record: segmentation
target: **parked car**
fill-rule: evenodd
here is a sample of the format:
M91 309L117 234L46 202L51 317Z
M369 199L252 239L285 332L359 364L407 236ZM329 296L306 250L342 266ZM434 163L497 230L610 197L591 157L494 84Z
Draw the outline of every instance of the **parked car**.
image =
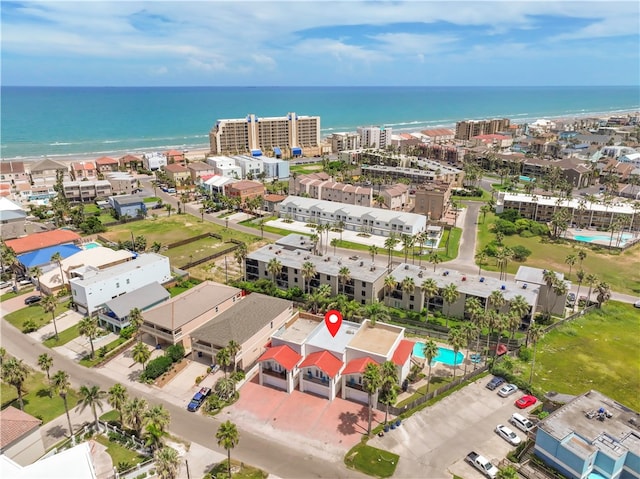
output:
M29 305L37 303L41 301L41 296L33 295L34 296L30 296L25 299L24 302L25 305Z
M11 286L12 284L11 282L7 281L4 281L0 282L0 289L4 289Z
M634 305L635 308L640 308L640 300L639 300L635 302Z
M515 406L519 408L519 409L523 409L533 405L537 402L537 398L535 396L529 395L524 395L519 399L515 402Z
M501 424L497 425L495 430L497 434L511 444L515 446L519 445L521 442L520 438L515 432L505 425Z
M528 419L518 413L514 413L510 419L509 422L515 426L519 429L527 433L536 426Z
M494 390L498 387L505 383L505 379L501 377L497 376L495 376L487 383L486 388L493 391Z
M518 387L514 384L506 384L498 391L498 395L501 397L507 397L513 394L518 391Z
M572 306L575 304L576 298L576 294L571 292L567 295L567 305Z
M211 388L203 387L195 394L190 402L187 407L188 411L193 412L197 411L199 409L211 392Z

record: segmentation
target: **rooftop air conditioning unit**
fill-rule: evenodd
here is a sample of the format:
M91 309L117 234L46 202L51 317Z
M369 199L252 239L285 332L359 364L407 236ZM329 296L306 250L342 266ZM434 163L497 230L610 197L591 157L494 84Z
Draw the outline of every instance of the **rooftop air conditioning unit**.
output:
M423 276L423 272L421 271L419 271L418 276L420 278L424 277Z
M407 270L409 270L409 266L410 265L406 264L404 269Z

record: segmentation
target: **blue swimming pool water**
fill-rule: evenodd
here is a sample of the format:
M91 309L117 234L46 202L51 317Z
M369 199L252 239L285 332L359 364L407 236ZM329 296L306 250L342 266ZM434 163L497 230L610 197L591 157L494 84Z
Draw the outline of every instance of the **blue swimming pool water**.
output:
M94 242L84 243L83 247L85 250L90 249L92 249L101 246L99 243Z
M603 234L601 235L595 235L591 236L577 235L573 236L574 240L579 241L590 243L595 241L599 241L604 242L608 244L611 239L611 234ZM628 240L632 238L632 234L628 233L623 233L621 237L620 246L624 246ZM617 241L618 236L615 233L614 235L612 243L614 245L618 244Z
M457 359L453 350L448 348L438 347L438 354L432 362L432 365L438 362L448 365L454 366L454 357L455 359L455 365L461 365L465 357L463 353L459 352L457 354ZM421 358L425 358L423 351L424 346L425 342L416 342L413 349L413 356Z
M525 182L530 182L533 180L530 177L526 176L519 176L519 180Z

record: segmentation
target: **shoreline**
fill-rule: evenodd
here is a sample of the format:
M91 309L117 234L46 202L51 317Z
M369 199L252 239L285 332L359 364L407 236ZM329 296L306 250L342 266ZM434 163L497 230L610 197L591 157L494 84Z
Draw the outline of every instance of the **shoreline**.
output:
M171 149L188 151L185 156L191 161L201 159L207 155L209 151L208 144L182 145L165 145L154 148L140 148L109 150L81 153L57 154L48 154L37 156L24 156L4 157L0 158L2 162L20 161L26 163L32 163L46 159L52 160L65 164L81 161L93 161L104 156L117 159L128 154L140 156L148 152L163 152ZM544 116L537 119L541 120L562 121L575 121L588 118L605 119L614 116L640 116L640 111L635 108L630 109L569 115ZM410 133L417 133L425 130L442 128L455 130L456 123L441 124L420 128L393 128L393 134ZM509 118L513 124L520 124L530 122L517 119ZM341 130L329 128L332 134L351 130ZM478 119L461 119L455 121L474 121ZM323 141L331 134L322 137ZM493 118L502 117L498 115Z

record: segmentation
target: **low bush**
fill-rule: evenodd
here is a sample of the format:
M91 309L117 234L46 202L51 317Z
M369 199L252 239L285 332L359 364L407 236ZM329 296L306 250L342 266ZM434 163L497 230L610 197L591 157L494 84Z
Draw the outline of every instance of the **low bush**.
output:
M525 362L530 362L532 358L533 354L531 348L525 347L521 347L518 352L518 355L519 359Z
M230 376L230 378L236 382L238 382L244 379L245 377L245 372L240 370L233 372Z
M169 358L173 363L178 362L184 358L185 352L184 347L180 344L176 345L172 345L167 348L164 355Z
M141 375L142 379L155 379L160 376L164 373L169 370L173 363L170 357L166 356L161 356L157 358L150 361Z
M38 327L36 322L33 320L29 319L29 320L24 321L22 331L24 334L32 332L37 331Z
M132 326L128 326L126 327L121 329L119 335L121 338L126 339L130 339L135 334L136 330L136 328Z

